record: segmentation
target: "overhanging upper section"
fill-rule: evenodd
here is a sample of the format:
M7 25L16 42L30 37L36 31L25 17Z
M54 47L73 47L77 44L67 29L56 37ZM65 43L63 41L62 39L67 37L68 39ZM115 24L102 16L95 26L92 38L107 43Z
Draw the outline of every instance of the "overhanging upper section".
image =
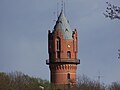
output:
M46 59L46 63L47 65L52 64L80 64L80 59L70 60L72 59L68 60L66 59L60 60L62 59L57 59L56 61L52 61L48 59L47 61Z

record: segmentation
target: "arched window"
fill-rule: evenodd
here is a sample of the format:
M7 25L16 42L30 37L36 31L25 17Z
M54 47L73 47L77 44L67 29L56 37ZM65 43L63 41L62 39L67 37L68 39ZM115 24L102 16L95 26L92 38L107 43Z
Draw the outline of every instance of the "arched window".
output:
M61 48L60 43L60 38L58 36L56 40L57 47L57 51L60 51L60 46Z
M71 52L69 51L67 51L67 56L70 60L71 56Z

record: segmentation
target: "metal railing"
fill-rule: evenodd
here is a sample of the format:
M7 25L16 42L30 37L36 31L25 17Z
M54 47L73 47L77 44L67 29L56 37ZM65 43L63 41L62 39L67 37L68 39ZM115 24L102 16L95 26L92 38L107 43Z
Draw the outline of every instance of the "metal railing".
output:
M47 59L46 62L46 64L49 64L47 65L52 64L62 63L69 64L80 64L80 59L57 59L53 60Z

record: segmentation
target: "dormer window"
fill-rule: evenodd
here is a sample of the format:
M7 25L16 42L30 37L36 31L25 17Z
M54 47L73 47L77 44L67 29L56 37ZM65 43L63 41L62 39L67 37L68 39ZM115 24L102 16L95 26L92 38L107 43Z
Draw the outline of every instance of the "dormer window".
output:
M65 31L69 32L67 28Z
M62 23L62 21L58 21L61 23Z

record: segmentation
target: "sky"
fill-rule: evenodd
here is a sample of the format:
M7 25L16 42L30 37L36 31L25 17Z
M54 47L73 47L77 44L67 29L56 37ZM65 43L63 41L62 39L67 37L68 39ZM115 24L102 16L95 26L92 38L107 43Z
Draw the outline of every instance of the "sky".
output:
M58 11L60 11L61 7L61 0L0 0L0 72L5 72L9 73L10 72L19 71L34 77L41 77L39 78L50 80L49 68L46 64L46 59L48 59L48 39L48 30L53 30L53 28L55 24L55 20L57 20L57 11ZM96 77L99 75L99 71L101 76L101 81L102 83L106 83L108 84L115 81L120 81L120 59L118 59L118 49L120 49L120 20L111 20L107 18L104 17L103 13L104 13L107 6L106 1L107 1L116 5L120 6L120 0L65 0L66 5L65 6L65 14L70 23L72 30L77 29L78 33L78 38L79 42L78 49L79 47L78 53L78 57L81 61L80 65L78 65L77 72L77 77L84 74L91 78L91 79L95 80L99 79ZM58 8L58 10L57 9L57 2L59 3Z

